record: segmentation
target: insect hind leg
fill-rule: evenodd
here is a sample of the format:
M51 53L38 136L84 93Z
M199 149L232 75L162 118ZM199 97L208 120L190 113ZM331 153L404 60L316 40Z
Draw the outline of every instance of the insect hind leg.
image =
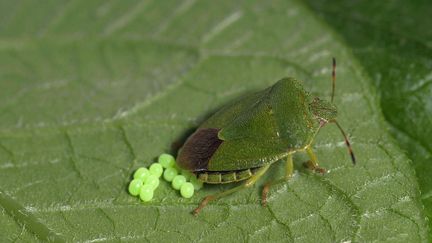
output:
M246 180L246 182L241 185L225 191L212 195L207 196L202 200L200 204L197 208L192 211L193 215L198 215L203 208L210 202L212 201L231 194L233 193L249 187L255 184L258 179L263 175L264 175L267 170L270 166L271 165L266 165L257 170L256 173Z

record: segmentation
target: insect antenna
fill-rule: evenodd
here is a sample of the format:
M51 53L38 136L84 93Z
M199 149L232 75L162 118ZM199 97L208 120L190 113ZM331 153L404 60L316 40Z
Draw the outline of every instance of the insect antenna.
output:
M346 134L342 128L336 120L331 121L334 122L337 126L341 132L344 137L346 145L347 145L349 152L350 155L353 163L354 165L356 164L356 160L350 143L346 135Z
M333 56L332 61L332 87L331 102L333 103L335 93L335 89L336 75L336 60Z

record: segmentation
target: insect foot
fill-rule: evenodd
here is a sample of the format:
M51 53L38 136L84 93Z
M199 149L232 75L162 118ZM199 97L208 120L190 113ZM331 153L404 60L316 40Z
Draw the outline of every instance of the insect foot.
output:
M262 196L261 205L264 207L268 206L267 205L267 197L270 187L271 183L266 183L263 188L262 192Z
M318 165L314 163L310 160L309 160L305 162L304 163L303 165L307 168L321 174L325 174L326 173L326 169L318 166Z
M198 207L192 211L192 214L195 216L197 216L204 207L211 201L217 199L212 195L208 196L207 196L203 199Z

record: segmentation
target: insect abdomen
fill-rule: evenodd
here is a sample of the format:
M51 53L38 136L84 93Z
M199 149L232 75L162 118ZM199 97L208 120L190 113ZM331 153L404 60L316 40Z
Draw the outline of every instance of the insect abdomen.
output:
M235 171L221 172L203 171L205 172L196 172L197 178L205 183L212 184L220 184L236 182L244 180L249 178L255 173L258 168L254 168L252 169L248 169Z

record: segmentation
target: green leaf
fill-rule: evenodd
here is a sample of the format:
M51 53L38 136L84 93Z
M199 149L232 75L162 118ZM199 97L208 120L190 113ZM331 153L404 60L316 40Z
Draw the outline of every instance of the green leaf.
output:
M407 126L402 118L389 119L390 92L403 84L401 77L395 79L400 85L390 86L392 58L381 62L387 47L373 60L366 60L358 47L339 38L359 34L341 30L317 17L322 7L309 7L298 1L182 1L118 1L53 1L42 6L36 1L12 2L0 2L0 209L0 241L35 241L39 240L66 241L205 241L278 241L327 242L354 241L422 242L428 241L426 221L414 167L390 134L383 115L394 125L396 120ZM160 153L171 151L171 144L182 138L220 106L245 94L267 87L284 76L292 76L304 81L305 88L324 98L330 97L331 56L338 59L338 80L335 101L339 109L339 121L349 134L358 160L358 166L352 166L340 133L335 126L324 127L313 144L322 166L329 170L324 176L308 172L301 164L307 159L303 153L295 156L297 173L289 182L276 185L270 189L268 208L260 207L260 190L263 182L283 175L283 163L278 161L257 185L208 205L197 218L189 214L204 196L233 186L206 186L191 199L184 199L163 180L151 203L143 203L127 194L127 185L135 168L150 165ZM374 86L376 61L387 70L379 85ZM396 103L403 109L403 100ZM410 62L405 59L398 67Z

